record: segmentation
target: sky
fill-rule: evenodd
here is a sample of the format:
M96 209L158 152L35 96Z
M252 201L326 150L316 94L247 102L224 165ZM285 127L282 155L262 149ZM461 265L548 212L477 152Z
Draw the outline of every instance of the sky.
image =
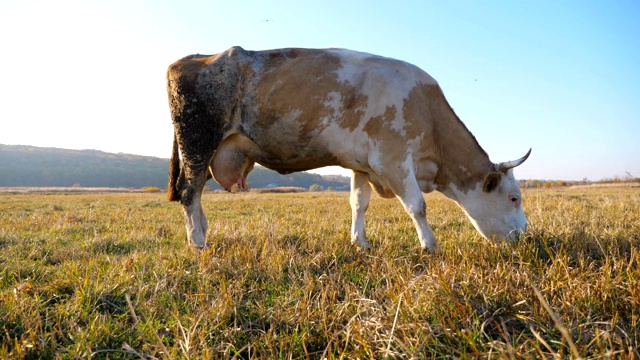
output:
M3 0L0 5L0 144L25 145L74 149L90 149L170 158L173 132L167 99L165 76L168 65L189 53L214 54L236 45L252 51L284 47L347 48L403 60L419 66L438 81L453 108L495 163L519 158L532 148L531 157L514 171L518 179L598 180L611 177L640 176L640 2L636 0L494 1L280 1L56 0ZM324 173L337 173L339 169L325 169Z

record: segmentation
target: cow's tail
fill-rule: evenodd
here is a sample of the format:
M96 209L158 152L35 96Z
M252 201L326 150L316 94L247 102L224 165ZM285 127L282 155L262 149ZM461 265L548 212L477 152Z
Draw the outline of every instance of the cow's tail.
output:
M181 201L180 193L184 180L184 178L181 173L181 168L178 142L176 136L174 132L174 137L172 153L169 168L168 196L169 201Z

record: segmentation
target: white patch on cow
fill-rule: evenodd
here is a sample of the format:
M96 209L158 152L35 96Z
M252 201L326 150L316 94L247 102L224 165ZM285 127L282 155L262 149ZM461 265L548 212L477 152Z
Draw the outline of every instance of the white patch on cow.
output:
M382 157L381 142L376 139L369 139L370 146L370 150L367 157L369 166L372 170L378 174L382 174L385 168Z
M512 239L520 233L526 230L526 220L521 203L516 206L509 200L511 196L521 196L513 175L509 174L504 176L499 187L488 193L483 191L482 186L482 182L478 182L474 188L465 191L456 187L452 183L444 194L455 200L467 215L474 226L481 235L488 239L496 238L499 239Z
M427 84L437 85L437 81L424 71L413 65L403 61L372 54L350 50L337 48L331 48L326 50L329 54L337 56L341 59L341 68L338 72L338 80L341 82L347 81L353 84L354 74L360 74L363 70L363 66L369 60L377 60L383 62L383 66L372 64L366 64L369 70L386 71L386 75L392 75L391 78L396 78L400 77L403 82L409 78L415 81L404 85L412 88L418 81ZM395 73L388 73L389 69Z
M462 165L460 165L459 168L463 174L464 174L470 177L472 175L471 173L466 166Z
M362 66L365 60L375 56L367 53L344 49L336 48L327 49L327 53L339 57L341 60L341 69L337 73L339 82L347 82L354 84L355 77L354 76L362 73Z
M400 136L405 137L407 134L405 128L405 121L402 115L402 111L398 110L399 115L398 113L395 118L391 123L391 127L392 129L400 134ZM398 109L398 106L396 106L396 109Z
M261 74L269 72L264 69L264 61L250 61L251 69L253 73L256 78L255 80L259 80L260 75L257 74Z
M332 109L334 113L333 117L341 111L342 107L342 98L341 94L337 91L332 91L327 94L327 100L323 103L324 107ZM328 117L323 120L325 124L332 119L332 117Z
M412 184L417 181L415 174L413 163L413 158L410 152L406 154L403 162L398 165L398 170L397 175L404 175L403 184L405 189L409 188Z
M300 109L295 109L290 112L282 117L282 120L289 123L298 123L298 121L297 121L302 112Z
M363 171L368 168L368 163L367 159L370 147L369 138L366 133L362 130L362 124L352 131L341 126L330 118L323 119L324 130L319 134L327 148L331 149L333 155L342 161L338 165L349 169Z

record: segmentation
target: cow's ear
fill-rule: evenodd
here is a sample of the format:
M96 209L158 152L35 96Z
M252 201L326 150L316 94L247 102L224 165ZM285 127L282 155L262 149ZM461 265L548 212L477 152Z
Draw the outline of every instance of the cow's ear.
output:
M483 186L483 191L488 193L492 191L497 188L500 183L502 175L499 173L497 173L493 172L495 173L490 173L485 179Z

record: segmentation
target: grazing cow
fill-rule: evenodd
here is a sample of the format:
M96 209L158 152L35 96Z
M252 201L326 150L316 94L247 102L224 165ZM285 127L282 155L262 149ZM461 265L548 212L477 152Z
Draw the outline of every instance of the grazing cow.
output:
M202 188L211 176L228 191L235 184L242 188L255 162L283 174L334 165L353 170L350 201L352 209L351 241L363 248L370 247L365 235L365 213L369 204L372 186L382 197L397 197L413 221L422 247L431 250L439 249L426 217L426 204L422 194L437 190L454 200L466 213L477 230L486 238L510 238L527 228L521 202L521 193L511 169L525 161L531 150L519 160L494 164L450 107L436 81L418 67L398 60L342 49L302 49L296 48L261 51L246 51L238 46L215 55L190 55L172 64L167 72L167 88L172 118L175 129L168 190L169 199L183 204L189 243L204 248L208 224L201 205Z

